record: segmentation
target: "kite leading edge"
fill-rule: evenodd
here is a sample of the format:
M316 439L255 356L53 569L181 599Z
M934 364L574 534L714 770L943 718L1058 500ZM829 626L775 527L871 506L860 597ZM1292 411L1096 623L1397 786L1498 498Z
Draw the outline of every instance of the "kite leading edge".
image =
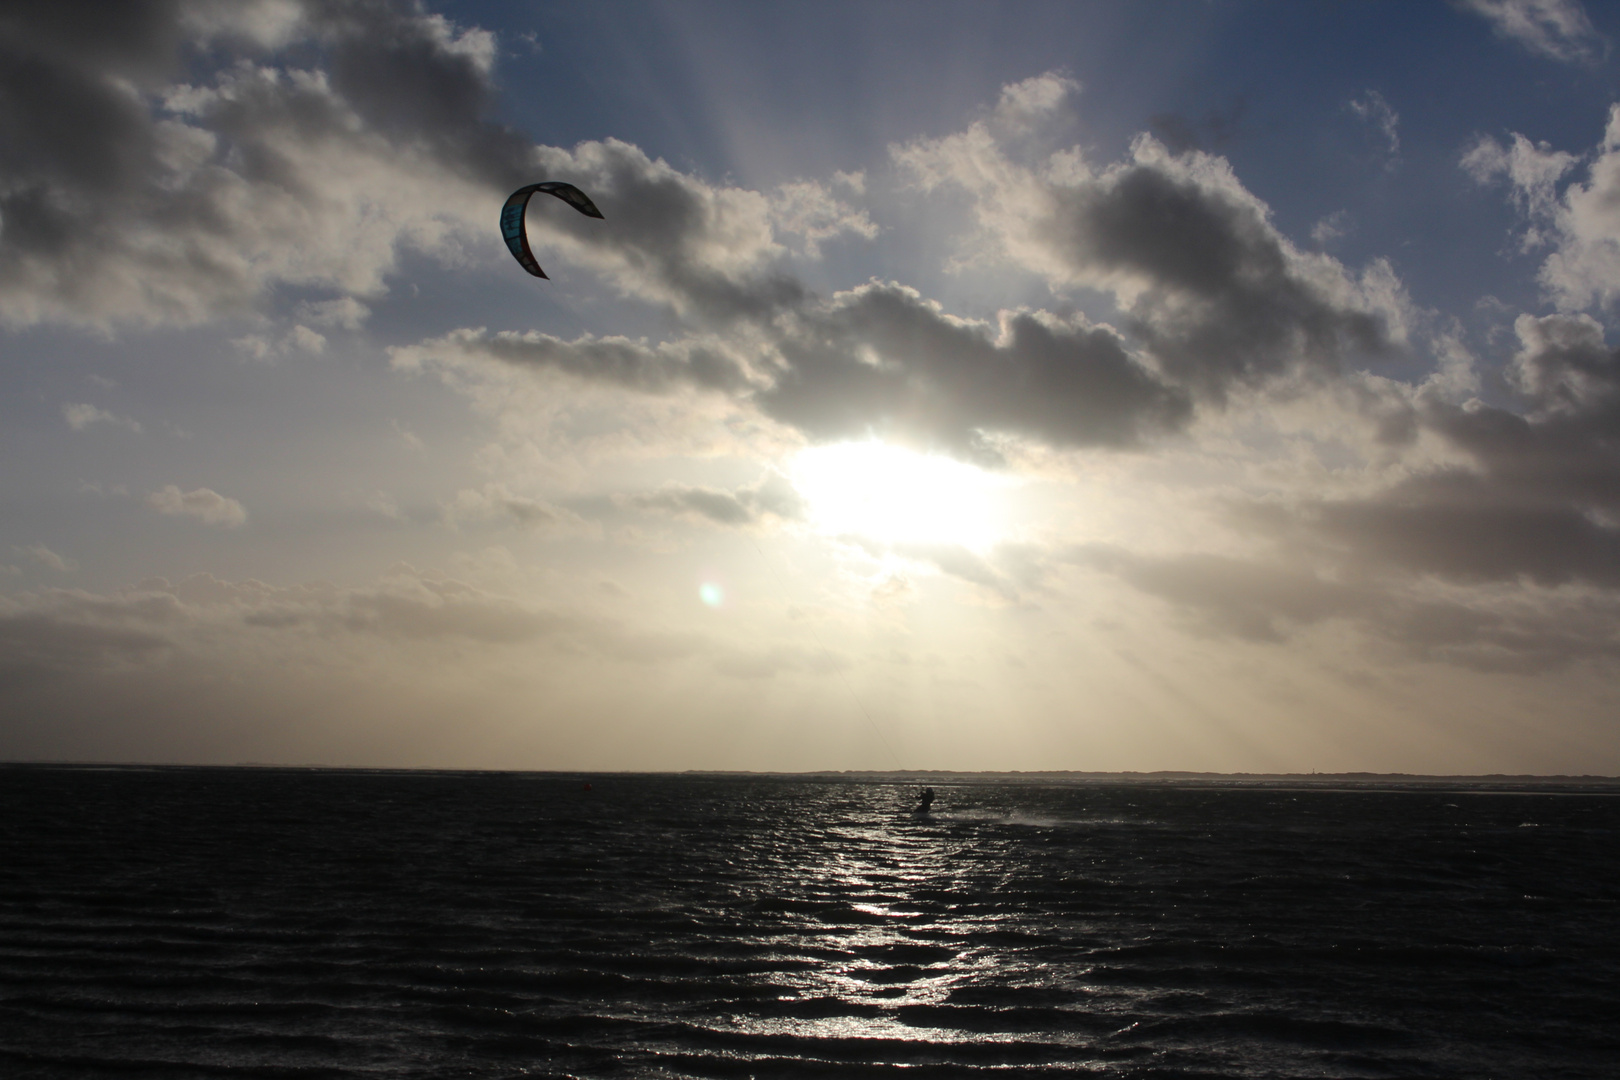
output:
M527 238L525 221L527 204L534 193L550 194L564 201L586 216L599 219L604 217L589 197L574 185L564 182L543 182L525 186L512 193L505 202L500 215L501 232L509 249L521 266L533 276L550 280L534 257Z

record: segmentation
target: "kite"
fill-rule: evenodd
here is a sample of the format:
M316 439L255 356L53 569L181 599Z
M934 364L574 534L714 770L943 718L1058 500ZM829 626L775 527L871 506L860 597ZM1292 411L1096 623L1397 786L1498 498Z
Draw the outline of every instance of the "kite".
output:
M603 215L588 196L574 185L564 182L543 182L524 186L510 195L503 206L500 217L501 232L510 250L521 266L533 276L550 280L534 257L527 238L525 223L526 208L532 195L538 192L550 194L564 201L588 217L603 219Z

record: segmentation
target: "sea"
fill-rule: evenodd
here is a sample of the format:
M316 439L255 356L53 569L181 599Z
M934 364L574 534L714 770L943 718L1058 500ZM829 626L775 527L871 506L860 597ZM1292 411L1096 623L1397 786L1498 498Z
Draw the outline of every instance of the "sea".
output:
M1617 1078L1620 1064L1620 787L1605 782L966 774L830 775L473 773L253 768L97 768L0 766L0 1076L191 1078L1364 1077ZM931 814L914 812L922 785L936 791Z

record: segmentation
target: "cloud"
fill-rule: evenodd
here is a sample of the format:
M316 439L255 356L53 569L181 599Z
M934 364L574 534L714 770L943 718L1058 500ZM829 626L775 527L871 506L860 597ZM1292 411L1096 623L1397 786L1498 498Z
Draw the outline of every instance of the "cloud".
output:
M1514 325L1521 347L1509 367L1508 376L1513 385L1541 410L1576 416L1593 416L1605 421L1620 416L1620 361L1606 344L1604 329L1591 315L1519 316Z
M93 746L129 745L122 755L137 761L165 756L151 749L153 732L168 731L169 716L193 718L168 755L195 761L221 746L228 760L241 760L245 717L262 715L277 733L308 715L320 729L347 730L356 724L355 710L377 710L374 722L396 732L416 701L422 722L436 730L448 708L476 716L490 709L530 727L576 717L580 701L608 702L643 711L657 726L669 723L669 698L656 689L660 669L701 661L723 676L750 681L796 672L823 673L849 666L849 658L835 651L792 644L735 644L693 633L625 623L591 613L495 593L440 573L399 563L371 585L344 587L318 583L282 587L251 580L227 581L203 573L175 582L155 578L109 594L55 588L0 597L0 729L13 756L25 732L39 733L38 716L50 715L40 756L95 756L62 752L76 718L88 718ZM360 735L360 754L375 758L374 731ZM312 734L295 732L288 746L308 748ZM458 725L456 738L465 739L471 729Z
M392 364L400 370L412 371L432 367L445 374L474 369L480 360L494 360L520 369L551 370L586 380L622 386L645 393L668 393L687 386L719 390L741 390L751 379L743 364L716 340L695 339L652 345L618 336L602 338L586 334L570 342L537 331L488 333L481 328L458 330L444 337L389 350Z
M1539 279L1562 309L1575 310L1595 303L1610 306L1620 295L1620 105L1611 106L1604 137L1589 168L1587 181L1570 184L1551 216L1556 239L1555 249L1542 266Z
M48 5L11 5L0 19L0 131L9 150L0 162L0 323L191 324L252 311L283 285L355 295L377 295L403 247L455 258L460 235L487 230L487 203L530 173L527 141L485 119L492 103L493 38L403 3L335 4L274 0L228 4L182 0L171 3L128 3L89 21Z
M1477 182L1488 183L1503 177L1509 181L1511 196L1529 222L1523 245L1526 250L1547 245L1553 249L1539 270L1539 279L1548 296L1565 312L1597 306L1611 307L1620 295L1620 105L1611 105L1603 138L1591 154L1585 180L1575 180L1560 195L1557 183L1583 159L1578 155L1553 149L1545 142L1537 144L1514 132L1511 147L1505 147L1491 137L1481 136L1462 157L1460 164Z
M542 175L572 182L588 192L605 217L600 221L569 213L530 213L528 232L537 250L554 249L613 280L627 294L665 305L684 317L704 322L767 318L806 295L805 286L782 266L787 250L776 237L776 223L794 206L748 189L712 185L683 173L627 143L612 139L582 143L573 149L535 147L536 168ZM857 219L829 204L824 207L838 221L837 230L864 228ZM834 226L801 205L808 217L786 219L812 230Z
M245 509L239 501L219 494L208 488L200 488L183 493L178 486L171 484L147 496L146 503L163 514L193 517L207 524L234 528L243 525L247 517Z
M102 423L124 427L138 434L143 430L140 424L132 419L121 417L93 405L84 403L65 403L62 408L65 421L73 431L82 431L95 424Z
M890 550L901 557L933 566L943 573L979 586L1009 602L1016 601L1019 595L1011 582L983 557L958 543L895 543Z
M1313 241L1320 247L1324 247L1345 236L1354 228L1349 214L1346 210L1340 209L1326 215L1313 225L1310 234Z
M463 489L443 507L444 518L453 526L466 521L505 521L526 529L551 533L566 532L574 533L591 531L590 525L576 513L542 500L514 493L501 483L491 482L478 489Z
M1360 99L1353 98L1348 103L1348 107L1357 117L1370 125L1381 137L1385 144L1384 149L1388 156L1386 168L1394 168L1398 163L1400 144L1398 129L1399 116L1377 90L1368 90Z
M317 355L324 353L328 341L325 336L299 323L278 339L256 334L231 339L231 344L255 360L271 360L297 351Z
M64 557L42 544L13 547L14 553L25 556L35 563L57 573L68 573L77 569L77 564L74 560Z
M670 485L656 492L626 496L623 501L634 508L705 520L728 526L756 525L768 516L783 520L799 520L805 516L806 502L788 480L779 474L770 473L755 484L728 491L681 485Z
M1290 629L1363 612L1372 601L1362 592L1306 573L1224 556L1201 553L1158 557L1138 555L1107 545L1088 545L1070 551L1065 558L1116 575L1143 592L1153 595L1192 615L1196 623L1207 632L1257 641L1276 642L1284 640Z
M1283 563L1209 554L1145 555L1093 543L1057 553L1059 559L1113 575L1139 591L1163 601L1197 634L1267 645L1283 644L1315 629L1338 624L1355 628L1384 661L1434 663L1486 672L1535 673L1561 669L1578 662L1612 664L1620 659L1620 600L1612 596L1536 590L1509 594L1461 591L1406 581L1335 580L1319 571Z
M1455 0L1459 7L1488 19L1498 36L1516 41L1535 55L1568 63L1594 63L1606 53L1607 44L1594 28L1579 0Z
M296 317L314 325L351 330L359 330L371 314L369 307L352 297L341 297L333 300L301 303L295 311Z
M1513 133L1511 147L1505 147L1491 136L1480 136L1461 158L1459 164L1477 183L1488 184L1500 178L1507 178L1514 203L1529 222L1521 242L1522 250L1529 251L1551 242L1547 227L1559 213L1557 182L1580 160L1575 155L1553 150L1548 143L1533 144L1521 134Z
M818 674L827 674L848 669L853 665L846 656L821 647L811 649L795 646L780 646L772 649L752 651L739 650L719 657L715 662L715 669L722 674L735 678L752 680L770 678L782 672L806 671Z
M569 342L541 333L466 331L390 351L396 367L407 370L435 369L453 382L476 374L478 363L490 360L518 368L548 370L657 395L690 388L724 393L817 441L879 435L972 458L994 459L993 436L1012 435L1063 446L1137 446L1184 425L1192 409L1185 393L1165 384L1134 358L1119 333L1076 316L1065 319L1043 312L1005 312L997 324L953 317L909 287L875 283L792 308L774 325L728 343L716 337L696 337L653 345L621 338L582 337Z
M1066 95L1062 81L1048 75L1040 109L1025 109L1014 126L1000 112L958 134L892 148L895 159L924 191L950 186L971 194L984 251L1045 276L1054 287L1084 287L1109 292L1127 319L1125 328L1164 374L1216 402L1230 389L1291 372L1334 373L1353 361L1394 355L1405 342L1408 305L1400 284L1386 263L1374 262L1358 278L1329 256L1300 251L1271 225L1269 208L1241 185L1225 160L1193 150L1176 156L1151 135L1137 136L1129 160L1097 169L1075 148L1059 150L1034 165L1023 164L1010 154L1018 133L1057 113Z
M870 240L877 236L879 230L864 210L855 210L834 196L827 186L815 181L800 181L780 185L771 201L771 214L773 226L778 233L802 238L805 253L812 258L819 257L819 243L847 233ZM864 178L840 175L846 186L858 192L864 188Z
M1077 315L1064 319L1045 312L1003 312L996 324L954 317L914 290L894 283L871 283L802 310L774 342L779 361L771 385L752 394L762 411L820 441L876 435L969 458L996 458L992 437L1007 434L1059 446L1137 446L1183 426L1192 411L1186 393L1162 381L1135 358L1118 332Z

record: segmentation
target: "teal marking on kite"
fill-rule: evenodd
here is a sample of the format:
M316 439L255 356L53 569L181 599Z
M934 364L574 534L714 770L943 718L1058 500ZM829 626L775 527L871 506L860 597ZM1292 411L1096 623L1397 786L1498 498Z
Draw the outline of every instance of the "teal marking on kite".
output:
M603 220L603 215L588 196L574 185L564 182L541 182L523 187L512 193L503 206L500 217L500 229L507 246L520 265L533 276L550 280L533 255L526 233L526 209L532 195L538 192L552 195L564 201L586 216Z

